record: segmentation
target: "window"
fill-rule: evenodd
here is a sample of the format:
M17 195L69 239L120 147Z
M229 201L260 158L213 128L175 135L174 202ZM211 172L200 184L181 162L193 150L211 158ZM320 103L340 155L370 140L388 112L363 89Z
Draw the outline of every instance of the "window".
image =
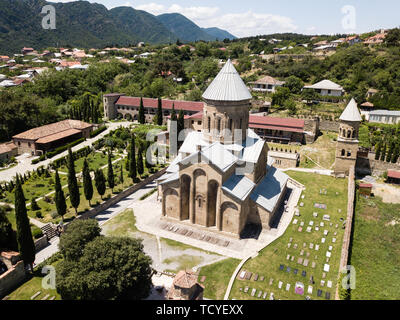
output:
M341 153L342 156L345 156L345 150L343 149Z
M28 147L31 147L31 143L29 141L28 143Z
M349 150L347 153L347 157L351 157L351 152Z
M347 138L351 138L351 132L349 129L347 133Z
M198 207L201 208L202 206L202 199L200 198L198 198Z
M18 146L21 146L21 142L19 140L18 142Z
M208 117L208 126L207 127L210 132L211 129L211 119L212 118Z
M242 119L240 119L240 124L239 129L242 129Z
M219 133L221 130L221 119L218 119L217 122L217 129Z
M229 129L232 133L233 122L232 119L229 119Z

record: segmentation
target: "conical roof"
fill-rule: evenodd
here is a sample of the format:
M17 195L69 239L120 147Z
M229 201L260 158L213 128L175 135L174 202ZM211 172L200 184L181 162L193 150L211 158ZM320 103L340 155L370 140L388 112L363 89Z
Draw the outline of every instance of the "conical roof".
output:
M360 113L358 109L356 101L355 101L353 97L340 117L340 120L347 121L357 122L361 122L362 120Z
M230 59L229 59L216 77L204 93L202 97L207 100L220 101L241 101L248 100L252 99L252 96L241 78L239 74L233 65Z

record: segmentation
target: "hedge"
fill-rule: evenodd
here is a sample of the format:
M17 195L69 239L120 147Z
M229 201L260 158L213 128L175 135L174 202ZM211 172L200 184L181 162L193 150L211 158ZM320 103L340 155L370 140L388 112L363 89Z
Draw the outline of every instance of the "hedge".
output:
M95 137L106 130L107 130L107 127L106 126L103 126L99 127L99 128L95 130L90 133L90 138L91 138Z

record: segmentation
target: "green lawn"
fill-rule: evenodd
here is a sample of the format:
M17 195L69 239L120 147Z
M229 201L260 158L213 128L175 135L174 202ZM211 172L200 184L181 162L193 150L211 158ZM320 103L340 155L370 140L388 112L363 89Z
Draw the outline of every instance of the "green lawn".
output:
M107 236L128 237L134 233L139 232L135 225L136 224L136 220L132 209L127 209L108 221L102 226L103 230Z
M329 292L333 300L335 296L335 290L339 275L339 263L344 232L341 219L346 219L347 192L347 179L336 179L332 177L306 173L294 172L287 172L290 176L305 185L306 189L303 194L305 198L299 201L304 203L304 207L300 207L300 217L293 217L299 221L296 225L291 223L283 236L260 252L259 256L250 260L243 266L242 270L246 270L265 278L263 282L251 279L250 281L236 280L231 292L230 299L234 298L239 300L256 299L260 290L269 294L274 293L275 299L292 300L304 299L308 295L313 299L325 299L325 294L321 297L317 297L317 290L320 289L325 292ZM323 268L327 260L326 253L330 245L333 249L329 260L330 270L323 279ZM305 296L297 295L294 290L297 281L304 284L305 290ZM306 294L311 274L314 279L313 290L312 294ZM327 210L314 208L314 203L327 204ZM309 263L307 267L297 263L299 258L308 259ZM310 221L314 222L311 234L306 231ZM321 218L326 214L330 214L330 222L326 222ZM322 243L323 234L324 230L328 230L329 234L325 237L326 242ZM324 226L317 231L313 228L323 222ZM304 222L303 231L299 233L298 229L301 222ZM256 296L252 297L250 294L253 288L257 289ZM327 189L327 195L320 195L320 189ZM332 281L332 288L327 288L327 281ZM291 284L289 292L285 290L287 283ZM278 270L281 264L285 266L285 271ZM244 289L247 285L251 289L245 294ZM280 280L283 284L281 289L277 288ZM285 272L288 265L291 269L290 273ZM302 271L306 271L306 278L301 275ZM318 212L318 218L313 217L314 212ZM298 275L293 274L294 269L298 269ZM270 278L274 279L271 287L269 284ZM310 242L315 246L312 250L309 246ZM312 269L312 262L316 262L316 267ZM287 247L292 237L291 247ZM318 243L319 251L314 249ZM325 281L324 287L321 284L321 280ZM331 241L336 237L336 242ZM304 250L303 257L300 253ZM296 243L297 249L293 248ZM294 261L290 260L293 255ZM289 254L290 259L286 260ZM302 247L305 242L306 247Z
M203 284L205 286L204 297L215 300L223 300L230 279L234 271L237 267L240 262L241 261L237 259L230 258L220 261L210 265L201 268L199 276L199 282L204 275L206 278Z
M300 151L301 157L300 167L305 168L314 168L321 169L321 168L327 169L331 169L335 161L336 143L337 133L327 132L323 132L321 136L312 144L302 146ZM315 163L317 163L322 167L320 167Z
M48 301L51 297L55 296L55 300L61 300L60 296L55 289L43 289L42 284L43 277L45 276L40 273L40 270L36 270L33 274L31 279L27 281L9 295L9 300L30 300L33 295L40 291L41 292L39 296L34 299L39 301L47 295L49 295L47 299ZM56 266L57 262L56 262L51 265Z
M400 223L400 204L391 204L383 203L379 197L367 199L361 196L357 198L354 222L353 238L351 250L350 264L355 267L356 275L356 288L351 291L351 300L396 300L400 299L400 224L395 224L395 222Z

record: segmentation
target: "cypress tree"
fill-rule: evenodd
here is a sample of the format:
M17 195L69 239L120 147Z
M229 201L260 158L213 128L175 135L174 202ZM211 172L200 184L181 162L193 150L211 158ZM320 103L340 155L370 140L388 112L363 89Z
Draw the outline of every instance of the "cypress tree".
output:
M106 189L106 183L104 175L102 170L101 169L97 169L95 172L95 185L97 190L101 197L102 200L105 193Z
M83 180L83 184L84 192L86 200L88 200L90 207L91 205L91 203L90 202L93 196L93 188L92 179L90 174L90 170L87 161L87 159L85 158L83 166L82 174Z
M376 146L376 149L375 160L379 160L380 159L381 151L381 142L378 142Z
M158 102L157 115L156 114L157 118L157 123L160 127L163 123L163 117L162 106L162 102L161 98L158 98Z
M77 209L80 203L80 197L78 184L75 171L74 160L71 148L69 148L68 151L68 158L67 162L68 172L68 187L70 196L70 200L71 204L74 208L77 215Z
M139 175L142 175L144 172L143 162L142 147L140 147L139 150L137 158L137 171Z
M384 144L381 151L380 159L381 161L385 161L386 155L386 144Z
M177 129L178 133L177 131L178 137L178 147L179 145L179 134L185 129L184 126L184 113L182 109L181 110L180 108L179 115L177 123Z
M143 98L141 98L140 103L139 109L138 118L140 124L145 124L145 115L144 111Z
M31 203L31 210L34 211L40 210L40 208L37 203L35 198L32 198Z
M136 161L135 142L135 137L133 133L132 135L130 144L129 159L129 176L133 181L137 176Z
M15 215L16 219L17 235L18 249L25 264L30 266L31 270L33 270L32 266L35 259L35 247L31 231L29 220L27 213L25 198L19 177L17 176L16 182L15 195Z
M107 176L108 184L112 191L113 193L113 189L115 185L114 173L113 171L112 160L111 151L109 151L108 154L108 169Z
M67 207L64 192L63 192L58 172L58 170L56 170L55 181L55 202L58 215L62 216L62 220L63 222L63 217L66 213L67 211Z
M171 121L177 121L177 117L174 105L174 102L173 104L171 114Z
M123 184L124 182L123 170L123 166L121 164L120 169L120 183Z

